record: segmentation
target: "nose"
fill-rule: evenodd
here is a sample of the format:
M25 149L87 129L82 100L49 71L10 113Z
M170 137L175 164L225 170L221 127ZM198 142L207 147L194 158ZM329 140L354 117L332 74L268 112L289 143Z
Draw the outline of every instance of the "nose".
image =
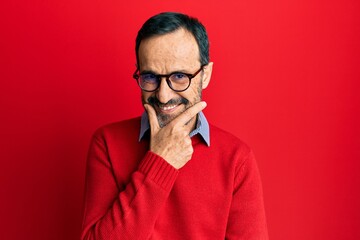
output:
M164 77L162 77L159 88L157 89L156 94L157 99L162 103L166 103L173 98L174 91L169 87L166 81L166 78Z

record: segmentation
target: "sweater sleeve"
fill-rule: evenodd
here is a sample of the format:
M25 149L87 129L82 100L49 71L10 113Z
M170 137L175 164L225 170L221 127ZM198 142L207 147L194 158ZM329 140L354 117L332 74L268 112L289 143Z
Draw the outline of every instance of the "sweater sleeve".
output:
M130 182L122 189L119 189L115 179L107 151L104 139L95 135L90 146L87 164L84 212L83 227L81 237L82 240L143 239L148 239L154 226L155 222L160 211L170 192L178 174L178 170L174 168L159 156L149 151L144 156L137 170L132 173Z
M258 170L254 156L251 151L250 151L238 168L235 176L233 198L229 215L226 235L226 239L230 240L234 239L255 240L268 240L268 235L263 200L263 196L261 182Z

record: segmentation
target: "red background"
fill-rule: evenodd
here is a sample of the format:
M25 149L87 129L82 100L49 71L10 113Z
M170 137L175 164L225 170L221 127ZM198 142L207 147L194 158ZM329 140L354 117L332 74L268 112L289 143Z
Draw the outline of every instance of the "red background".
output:
M86 154L91 135L96 128L106 123L137 116L142 112L139 90L131 76L135 68L134 41L138 29L149 16L162 11L181 11L196 16L207 26L211 43L211 59L214 63L213 77L209 87L203 94L208 106L205 111L210 121L240 137L254 149L262 176L270 238L279 240L360 239L360 176L360 126L359 71L360 43L360 2L356 0L338 1L304 0L180 1L141 0L137 1L27 1L2 1L0 8L0 60L1 148L0 186L0 239L35 239L70 240L79 238L81 226Z

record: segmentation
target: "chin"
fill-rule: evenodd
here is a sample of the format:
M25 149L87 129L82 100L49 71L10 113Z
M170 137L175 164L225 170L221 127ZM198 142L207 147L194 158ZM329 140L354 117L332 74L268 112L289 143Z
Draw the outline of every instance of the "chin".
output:
M157 116L158 122L161 128L169 124L172 120L176 118L177 114L176 116L169 115L165 115L161 114L161 115L158 114Z

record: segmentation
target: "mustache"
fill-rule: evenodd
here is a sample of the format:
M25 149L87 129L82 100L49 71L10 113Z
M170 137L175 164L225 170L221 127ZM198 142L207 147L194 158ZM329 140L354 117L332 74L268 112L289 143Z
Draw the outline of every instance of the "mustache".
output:
M156 105L160 107L166 106L169 105L173 105L182 104L187 105L189 102L190 101L185 98L184 98L170 99L167 103L163 103L158 100L157 97L153 96L152 96L148 98L147 101L150 105L154 107Z

